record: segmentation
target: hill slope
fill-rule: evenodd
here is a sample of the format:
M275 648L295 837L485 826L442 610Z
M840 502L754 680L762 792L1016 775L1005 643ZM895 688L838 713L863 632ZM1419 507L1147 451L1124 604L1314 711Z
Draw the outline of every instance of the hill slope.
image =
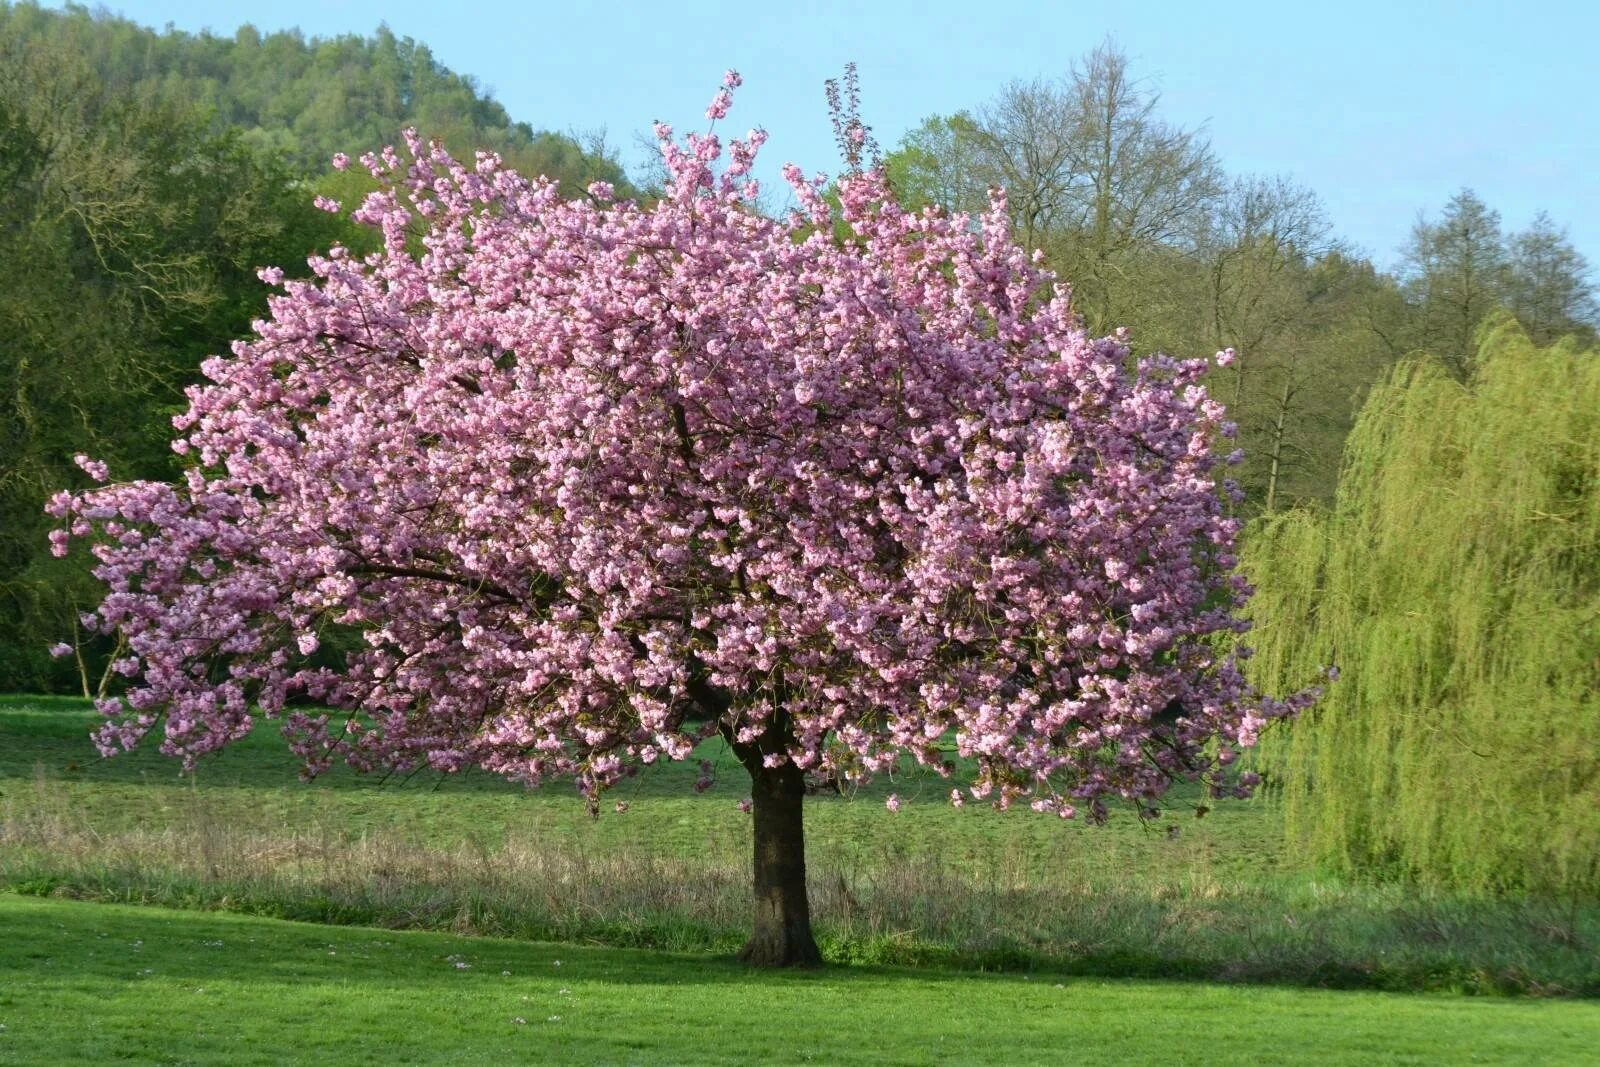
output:
M83 57L118 96L137 99L155 96L192 102L211 113L218 129L240 130L247 145L282 153L293 168L306 173L321 172L334 152L358 153L394 142L408 124L468 155L476 148L493 148L522 173L547 175L577 189L597 178L625 186L623 169L603 147L580 145L572 136L540 130L516 121L469 76L457 74L438 62L426 45L380 27L372 37L307 38L297 30L264 35L248 24L231 37L151 30L119 16L74 5L62 11L0 1L0 35L41 46L65 48Z

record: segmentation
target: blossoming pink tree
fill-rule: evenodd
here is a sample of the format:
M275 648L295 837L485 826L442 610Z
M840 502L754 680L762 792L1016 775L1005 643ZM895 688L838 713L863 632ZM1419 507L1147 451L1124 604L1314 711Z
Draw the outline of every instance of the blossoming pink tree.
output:
M173 447L193 460L180 484L109 484L52 502L68 536L90 537L107 593L88 624L125 642L126 694L103 702L102 751L130 748L159 726L163 751L191 763L275 717L311 775L342 759L357 768L483 768L529 784L567 775L594 801L623 777L720 735L751 776L756 924L743 958L762 964L816 963L804 878L801 811L807 772L859 779L911 762L955 776L949 745L970 762L950 795L1099 820L1116 797L1151 811L1173 781L1203 780L1215 794L1249 789L1229 766L1265 722L1305 703L1255 695L1215 638L1245 628L1213 445L1230 430L1200 384L1204 362L1131 358L1120 340L1085 337L1062 290L1009 238L1002 198L980 219L902 210L876 171L843 178L837 208L793 165L784 169L798 209L778 221L752 211L750 169L764 133L730 141L657 127L671 186L654 206L614 202L602 183L576 203L480 154L470 167L417 140L362 161L383 184L353 215L382 233L383 250L361 259L338 247L312 261L313 279L287 282L252 338L206 363ZM708 114L720 119L739 80L731 72Z

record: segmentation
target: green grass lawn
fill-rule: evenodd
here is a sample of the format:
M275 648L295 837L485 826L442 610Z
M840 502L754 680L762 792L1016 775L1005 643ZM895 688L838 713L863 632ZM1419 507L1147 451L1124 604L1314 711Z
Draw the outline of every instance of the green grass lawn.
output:
M747 792L742 770L714 744L703 753L720 764L721 780L709 794L693 794L694 764L658 766L611 794L630 808L593 819L568 785L530 792L482 774L383 781L340 769L305 785L271 724L186 777L153 747L104 761L87 739L94 715L81 700L0 697L0 888L29 894L225 911L336 924L431 930L731 955L749 929L749 818L734 806ZM1202 821L1180 801L1157 828L1119 812L1105 828L945 802L948 782L915 776L877 785L854 798L816 797L806 803L811 892L820 942L830 962L1020 971L1040 968L1089 976L1194 978L1381 989L1600 995L1600 908L1591 903L1478 900L1398 886L1356 886L1296 869L1272 801L1222 802ZM897 815L881 804L890 788L911 800Z
M1593 1063L1600 1045L1600 1005L1586 1002L1462 998L1073 978L1000 976L862 968L806 973L754 973L727 961L687 955L310 925L277 920L0 896L0 1064L200 1063L257 1064L323 1063L848 1064L1172 1064Z

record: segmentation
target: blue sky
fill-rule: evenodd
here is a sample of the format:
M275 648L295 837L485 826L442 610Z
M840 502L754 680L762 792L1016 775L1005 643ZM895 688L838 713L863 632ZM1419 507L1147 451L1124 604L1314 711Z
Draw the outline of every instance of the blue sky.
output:
M1549 0L1509 3L1394 0L1387 2L1061 2L711 2L518 3L508 0L426 4L403 0L279 0L269 5L172 0L110 0L110 8L147 25L228 34L246 20L266 31L298 26L309 35L366 34L385 21L396 34L426 42L444 65L475 76L518 119L559 131L604 128L631 164L638 158L633 135L658 118L693 129L724 68L738 67L747 81L723 130L761 125L771 133L760 170L770 188L779 165L790 158L810 171L836 167L821 85L853 58L859 65L866 117L887 149L925 116L979 105L1009 79L1056 75L1109 34L1129 55L1133 70L1160 90L1165 118L1204 128L1231 173L1285 173L1318 192L1340 234L1389 267L1420 210L1434 215L1456 189L1469 185L1518 230L1542 207L1569 230L1580 251L1600 268L1600 108L1595 107L1600 4Z

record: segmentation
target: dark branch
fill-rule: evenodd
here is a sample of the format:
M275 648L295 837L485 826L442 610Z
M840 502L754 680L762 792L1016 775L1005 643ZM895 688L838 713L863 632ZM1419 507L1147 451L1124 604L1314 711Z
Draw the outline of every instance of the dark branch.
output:
M374 563L361 563L346 569L352 574L370 574L394 577L408 577L441 582L488 594L507 603L518 603L520 599L504 587L487 579L469 577L424 567L396 566Z

